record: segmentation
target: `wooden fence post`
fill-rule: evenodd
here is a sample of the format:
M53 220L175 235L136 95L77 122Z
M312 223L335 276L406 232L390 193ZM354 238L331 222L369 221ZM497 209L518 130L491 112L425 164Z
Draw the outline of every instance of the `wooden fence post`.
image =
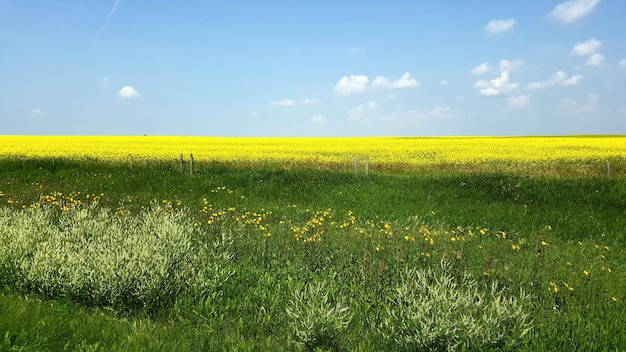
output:
M193 175L194 160L193 155L194 154L190 154L190 175Z
M358 172L358 159L359 158L355 157L354 162L354 173L357 174Z
M179 156L180 171L183 172L183 163L184 165L183 156L182 152Z
M606 174L607 178L610 178L610 161L606 161Z
M365 173L366 177L368 175L369 167L369 158L370 157L366 156L365 161Z

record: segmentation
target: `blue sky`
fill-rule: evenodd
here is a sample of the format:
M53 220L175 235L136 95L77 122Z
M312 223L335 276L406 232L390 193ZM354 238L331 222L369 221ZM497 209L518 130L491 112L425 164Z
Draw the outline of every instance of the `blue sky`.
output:
M464 0L384 1L257 1L23 0L0 0L0 134L92 135L317 136L374 136L625 134L626 121L626 0L521 1Z

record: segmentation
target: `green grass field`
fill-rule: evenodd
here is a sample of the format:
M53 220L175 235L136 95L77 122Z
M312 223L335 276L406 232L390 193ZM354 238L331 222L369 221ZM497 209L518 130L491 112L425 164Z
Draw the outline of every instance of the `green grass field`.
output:
M351 350L376 351L417 350L625 351L626 339L622 325L626 311L626 253L623 246L626 235L626 177L618 174L607 177L541 176L529 173L459 172L434 168L415 174L386 174L354 175L351 171L265 168L240 168L218 164L200 164L194 176L179 171L176 163L117 164L104 162L39 159L0 159L0 285L0 350L40 351L239 350Z

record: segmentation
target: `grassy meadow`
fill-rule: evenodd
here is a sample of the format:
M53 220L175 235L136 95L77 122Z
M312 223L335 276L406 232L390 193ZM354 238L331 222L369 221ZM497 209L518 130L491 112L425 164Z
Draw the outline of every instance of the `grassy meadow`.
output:
M128 137L126 147L122 137L1 137L0 147L0 350L43 351L161 351L184 350L249 351L312 350L413 351L418 350L617 351L626 349L622 323L626 314L626 137L616 136L496 138L220 139L161 137ZM190 174L187 159L181 173L178 154L195 154L194 173ZM363 173L364 156L370 159L369 176ZM355 156L361 161L358 175L352 171ZM606 161L610 161L610 178L606 174Z

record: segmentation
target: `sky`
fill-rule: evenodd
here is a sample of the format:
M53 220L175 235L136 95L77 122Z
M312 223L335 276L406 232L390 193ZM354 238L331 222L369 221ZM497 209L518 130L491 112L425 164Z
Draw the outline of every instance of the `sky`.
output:
M197 136L413 136L626 134L626 0L519 1L515 0L328 1L324 0L222 0L149 1L141 0L0 0L0 135L174 135Z

